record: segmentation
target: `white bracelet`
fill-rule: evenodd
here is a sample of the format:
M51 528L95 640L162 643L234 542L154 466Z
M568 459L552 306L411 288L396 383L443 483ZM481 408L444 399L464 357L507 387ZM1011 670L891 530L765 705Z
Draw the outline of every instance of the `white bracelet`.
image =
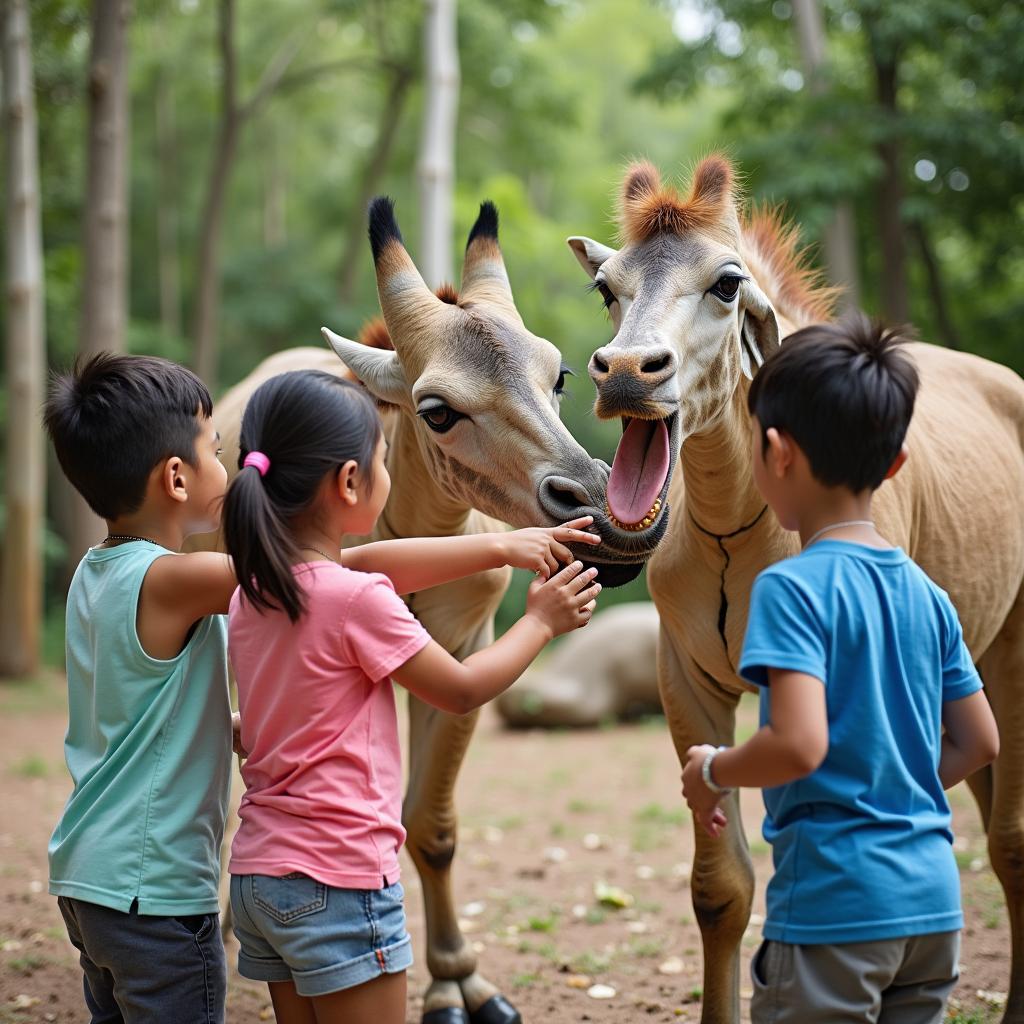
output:
M725 746L720 746L707 754L702 764L701 773L703 781L708 788L714 793L721 795L725 795L732 792L731 788L719 786L714 780L711 773L712 763L717 754L727 749Z

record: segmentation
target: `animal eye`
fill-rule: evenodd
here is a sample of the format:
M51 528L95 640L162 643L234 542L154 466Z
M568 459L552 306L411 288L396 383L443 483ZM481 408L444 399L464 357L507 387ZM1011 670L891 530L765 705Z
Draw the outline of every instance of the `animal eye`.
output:
M727 275L722 276L710 289L713 294L724 301L729 302L736 297L741 282L744 278L734 275Z
M603 301L603 305L606 310L610 308L612 304L618 301L616 297L605 283L600 280L595 280L588 288L592 291L598 291L602 297Z
M559 396L563 395L565 390L565 380L567 375L571 376L574 375L573 371L565 365L562 365L556 382L553 389L554 395Z
M431 430L439 434L448 432L459 420L466 418L465 415L440 402L420 409L418 413Z

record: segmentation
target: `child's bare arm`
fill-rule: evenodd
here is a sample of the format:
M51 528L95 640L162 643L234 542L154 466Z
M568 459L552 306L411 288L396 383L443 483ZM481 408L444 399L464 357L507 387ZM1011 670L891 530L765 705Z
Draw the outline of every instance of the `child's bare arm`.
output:
M553 637L587 624L600 588L594 581L596 570L581 571L581 563L574 562L546 582L534 581L530 588L526 614L492 645L471 655L461 663L433 640L392 675L395 681L426 702L451 713L466 714L490 700L512 685Z
M148 655L160 659L173 658L182 650L195 623L207 615L227 612L230 599L237 584L230 557L212 551L164 556L155 560L145 576L139 598L136 626L140 642Z
M593 522L592 517L585 517L554 528L533 528L503 533L492 533L451 537L413 538L377 542L346 550L342 554L343 565L355 570L382 573L390 578L398 594L413 593L483 571L508 565L537 572L546 579L558 572L558 562L571 562L574 556L565 545L569 543L600 544L600 538L584 529Z
M999 737L996 723L987 699L981 690L966 697L945 702L942 711L942 720L944 728L939 766L939 778L944 788L949 789L995 759L999 751Z
M781 785L812 774L826 757L829 743L825 688L821 680L801 672L769 669L771 693L771 720L743 745L717 753L713 762L713 782L720 787L729 788L744 786L761 788ZM684 795L698 819L713 835L719 830L711 827L713 813L721 797L705 785L702 774L704 760L714 747L702 744L688 749L683 775Z

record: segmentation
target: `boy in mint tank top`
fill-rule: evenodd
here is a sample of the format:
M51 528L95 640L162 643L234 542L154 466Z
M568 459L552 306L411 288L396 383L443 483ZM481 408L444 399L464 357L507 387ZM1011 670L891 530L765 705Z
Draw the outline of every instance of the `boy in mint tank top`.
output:
M192 372L162 359L100 354L55 379L45 409L45 422L64 473L108 527L105 541L85 554L68 592L66 640L69 723L64 749L74 788L49 844L50 892L56 895L72 942L80 952L86 1002L93 1022L215 1022L223 1020L226 983L225 957L218 924L219 853L229 798L232 722L227 681L225 613L236 582L227 557L216 553L178 553L186 536L215 529L226 484L208 389Z
M949 598L910 559L876 532L871 515L872 494L906 459L905 437L918 387L916 368L898 346L899 338L859 317L841 324L806 328L790 336L758 373L749 391L754 481L783 527L800 533L802 553L764 569L755 582L739 673L761 689L761 730L734 750L695 745L686 753L683 791L700 825L717 837L726 821L718 802L734 786L764 788L766 840L772 845L775 872L768 886L764 940L751 965L753 1024L834 1024L839 1021L939 1024L957 976L961 906L946 790L994 759L999 749L996 726Z

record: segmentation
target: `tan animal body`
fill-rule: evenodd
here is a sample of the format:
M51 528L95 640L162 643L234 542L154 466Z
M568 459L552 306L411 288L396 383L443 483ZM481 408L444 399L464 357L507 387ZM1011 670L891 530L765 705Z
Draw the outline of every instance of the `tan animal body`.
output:
M469 236L460 291L444 286L436 295L428 290L402 242L390 202L379 198L370 207L370 234L384 324L376 321L359 344L324 331L337 356L319 349L295 349L272 356L225 396L214 411L229 466L237 465L239 421L250 394L263 379L286 370L310 368L357 377L386 409L392 491L371 539L477 533L517 526L554 525L580 514L594 513L598 530L610 531L603 509L608 467L591 459L559 420L558 407L565 369L557 348L526 330L514 304L497 239L497 211L487 202ZM477 970L477 957L459 929L450 876L456 846L457 818L453 795L456 778L476 722L476 713L460 717L443 713L410 696L409 782L403 809L408 849L422 881L427 921L426 966L432 978L424 1002L424 1024L516 1024L520 1015ZM415 594L408 602L435 640L461 660L492 641L494 613L507 587L510 571L504 568ZM636 575L650 550L641 543L618 544L614 534L609 548L586 556L599 564L604 585Z
M800 265L794 234L769 210L740 215L729 162L715 155L699 163L686 198L663 186L650 164L633 165L623 183L621 217L623 244L618 251L581 237L568 242L606 300L616 332L611 342L594 353L589 370L598 390L598 416L623 417L624 431L607 486L610 512L628 531L669 525L649 568L650 590L660 613L659 686L679 757L694 743L732 744L736 701L747 686L737 675L752 583L764 566L798 551L797 537L783 531L754 486L750 465L750 421L745 407L749 381L764 358L795 329L829 317L831 298ZM1006 894L1012 937L1012 968L1004 1021L1024 1022L1024 471L1024 382L1007 368L967 355L917 343L908 347L921 373L921 387L908 439L911 456L905 468L876 494L875 513L881 534L904 548L953 599L1000 727L1002 750L996 763L969 780L988 832L990 859ZM734 1024L739 1020L739 944L748 922L754 882L736 799L731 797L727 836L715 841L698 829L691 891L704 945L703 1023ZM635 518L648 507L650 527Z

